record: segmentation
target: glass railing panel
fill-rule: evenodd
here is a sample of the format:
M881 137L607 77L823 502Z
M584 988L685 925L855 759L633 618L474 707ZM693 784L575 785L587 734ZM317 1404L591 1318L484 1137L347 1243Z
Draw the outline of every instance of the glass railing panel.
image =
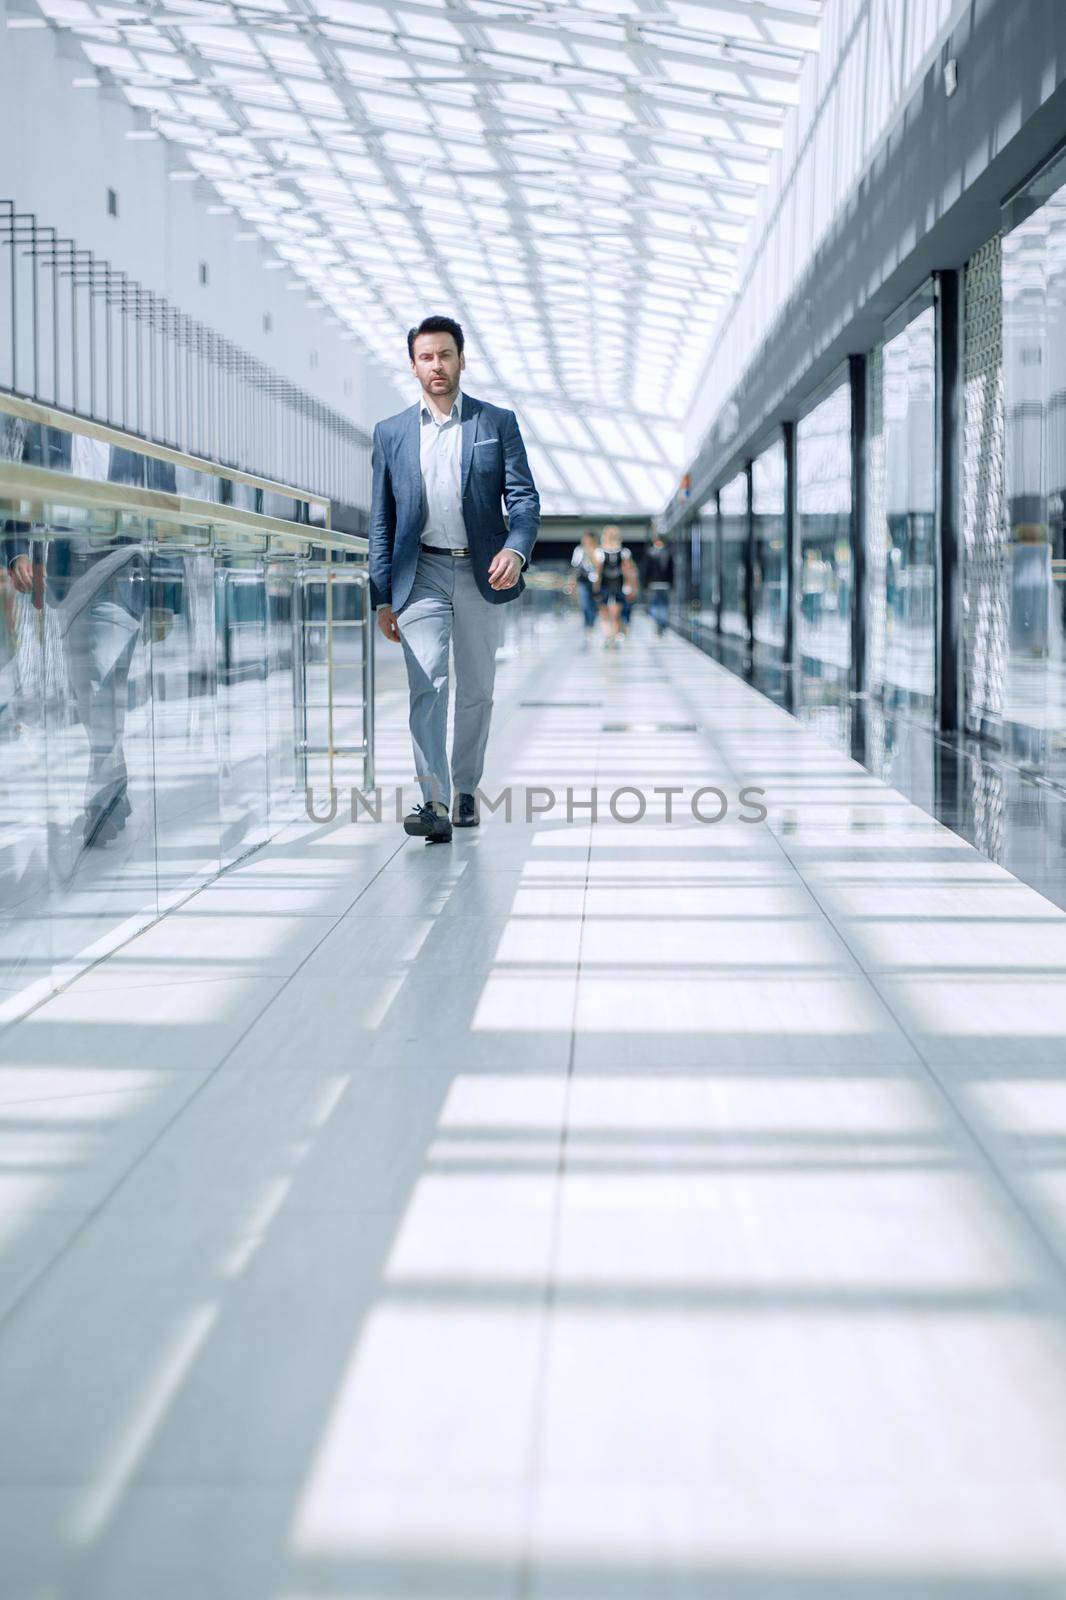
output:
M851 616L853 569L851 550L852 476L850 390L844 377L821 402L808 412L797 423L797 513L800 556L798 630L798 655L809 695L817 684L832 690L847 685L851 664Z
M0 729L4 758L5 849L0 898L5 923L0 980L11 990L48 975L98 944L128 917L155 903L155 852L148 601L149 551L144 521L54 502L29 524L6 517L3 553L6 611L13 620L14 651L7 662L9 697Z
M10 413L0 397L0 1022L7 1020L270 837L303 807L306 782L372 783L372 717L365 713L373 669L363 656L373 619L366 611L365 541L307 527L311 502L292 497L302 516L293 522L244 511L230 500L247 489L261 506L265 488L225 479L194 462L138 454L139 441L106 440ZM314 747L319 776L307 771L308 746Z
M220 869L222 830L219 751L216 718L215 564L209 528L191 526L160 530L151 558L151 647L158 897L161 909L186 887Z
M753 555L753 633L757 644L768 647L768 654L778 659L784 650L788 596L786 545L786 485L784 444L778 440L754 460L752 469Z
M216 682L216 718L219 746L222 865L229 865L269 837L267 699L266 550L256 551L227 531L220 530L215 567Z
M7 558L18 559L17 528L8 523L0 563L0 1005L11 992L51 975L53 932L47 912L51 891L49 810L45 704L57 694L58 642L43 609L43 574L38 567L32 574L33 592L19 590Z
M297 712L300 683L297 667L297 561L294 556L283 560L271 560L265 569L266 632L267 776L268 819L272 825L280 825L295 816L302 801L301 765L297 747L301 734Z
M720 626L722 632L741 638L746 637L745 591L748 538L748 487L746 474L740 473L719 492L720 571L721 591Z

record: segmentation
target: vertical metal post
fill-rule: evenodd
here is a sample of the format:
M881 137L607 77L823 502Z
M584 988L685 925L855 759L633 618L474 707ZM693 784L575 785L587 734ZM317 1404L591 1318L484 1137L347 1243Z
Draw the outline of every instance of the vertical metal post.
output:
M31 216L30 221L30 244L32 271L32 292L31 297L32 313L33 394L36 398L40 395L39 350L39 297L38 274L39 259L38 242L38 230L36 216Z
M135 345L134 358L136 423L135 431L144 432L143 383L143 327L141 286L138 284L133 286L135 311Z
M862 354L848 357L851 410L851 555L852 577L851 616L851 662L850 687L853 694L863 693L866 681L865 568L867 418L867 356Z
M783 424L783 434L785 469L784 496L785 546L785 605L784 660L786 667L797 666L797 643L798 633L796 616L798 604L800 554L797 509L797 489L796 422L788 421Z
M370 597L369 577L368 573L362 588L363 612L363 723L364 757L363 786L368 793L374 786L375 758L374 732L375 728L374 680L375 616Z
M67 251L69 267L70 296L71 376L71 410L75 412L79 410L78 326L77 305L76 254L74 242L67 240L62 242Z
M746 529L744 563L744 581L743 612L747 650L750 656L754 654L754 572L755 568L754 555L753 465L753 461L747 460L744 467L746 495Z
M327 741L330 791L334 786L334 752L335 748L334 723L333 644L333 555L331 546L326 549L325 574L326 584L325 595L326 645L327 669Z
M18 329L17 298L16 221L14 205L8 202L5 206L7 224L9 229L7 240L10 250L9 268L10 272L10 315L11 381L13 391L18 392L18 353L17 349Z
M701 599L700 574L703 555L702 544L701 517L696 513L684 526L684 536L687 540L688 550L685 568L687 591L681 598L683 609L682 622L687 634L691 635L695 627Z
M170 334L170 312L169 303L163 299L160 304L161 349L160 354L162 410L160 433L161 441L168 444L173 442L170 426L170 363L169 356Z
M111 268L109 262L103 265L104 283L105 367L105 420L109 423L113 422L112 398L113 390L112 315Z
M54 230L50 228L50 260L52 279L52 365L53 369L52 404L60 405L60 328L59 295L58 241Z
M306 574L303 555L297 555L292 593L293 665L294 722L296 734L295 760L298 787L306 792L308 775L308 724L306 654L307 632Z
M91 252L84 252L86 260L85 265L88 296L87 307L88 315L89 367L89 396L88 415L94 419L98 419L97 400L96 318L95 258Z
M724 562L720 492L713 495L714 515L713 582L714 616L714 631L717 637L721 635Z
M936 513L937 541L936 720L942 731L953 732L963 726L964 707L961 702L964 688L960 666L960 628L959 624L961 487L962 401L962 273L956 270L938 272L935 276L936 360Z

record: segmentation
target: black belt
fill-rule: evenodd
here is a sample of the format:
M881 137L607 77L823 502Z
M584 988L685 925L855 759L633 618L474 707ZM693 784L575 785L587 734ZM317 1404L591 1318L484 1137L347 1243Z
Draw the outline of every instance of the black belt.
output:
M447 555L455 557L465 557L469 555L469 547L437 547L426 544L422 544L420 548L429 553Z

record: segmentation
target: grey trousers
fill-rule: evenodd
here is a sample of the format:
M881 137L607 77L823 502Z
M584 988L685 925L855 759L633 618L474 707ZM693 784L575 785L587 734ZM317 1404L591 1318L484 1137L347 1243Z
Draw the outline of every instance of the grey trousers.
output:
M141 636L141 622L123 606L106 597L97 597L74 618L65 637L68 671L78 716L89 739L89 761L85 808L104 808L126 789L127 775L123 744L128 698L128 679L135 648Z
M476 587L470 558L431 554L421 551L411 594L397 615L407 669L410 695L410 723L416 771L424 801L438 800L450 807L452 791L473 793L481 780L491 717L496 654L502 631L502 606L487 601ZM450 771L446 746L449 693L449 643L455 653L456 691L453 748Z

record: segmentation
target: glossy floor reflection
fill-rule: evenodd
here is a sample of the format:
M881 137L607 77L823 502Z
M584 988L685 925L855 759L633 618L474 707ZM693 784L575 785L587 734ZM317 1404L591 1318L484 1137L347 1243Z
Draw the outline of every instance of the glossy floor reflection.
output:
M304 1600L518 1596L573 1600L1053 1600L1066 1585L1066 914L687 642L654 639L641 616L622 651L580 650L578 623L532 629L501 663L489 791L513 784L513 809L441 849L406 840L396 823L298 823L0 1037L0 1546L5 1600ZM409 777L398 663L381 650L382 784ZM736 797L747 784L765 789L766 822L746 823ZM526 789L555 790L557 809L525 819Z
M817 676L792 675L766 654L753 662L738 642L716 637L704 628L694 635L701 649L852 757L989 857L1060 906L1066 909L1066 790L1058 763L1046 738L1039 750L1027 743L1020 724L1006 724L1002 748L972 736L950 737L933 732L918 716L888 712L874 700L848 696L846 680L827 668Z

